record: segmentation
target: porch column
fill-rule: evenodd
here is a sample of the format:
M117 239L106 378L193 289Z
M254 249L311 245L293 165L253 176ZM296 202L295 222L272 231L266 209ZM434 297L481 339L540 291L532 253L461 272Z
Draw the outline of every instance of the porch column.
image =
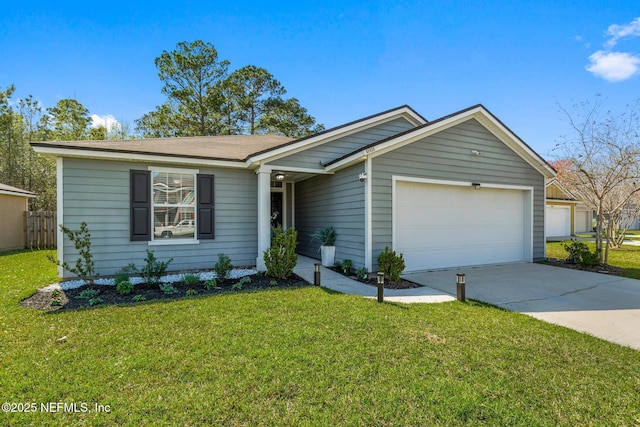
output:
M258 252L256 262L256 268L260 271L266 271L266 266L263 257L264 251L268 249L270 245L270 178L271 172L270 168L261 167L257 172L258 178L258 219L257 223L258 227Z

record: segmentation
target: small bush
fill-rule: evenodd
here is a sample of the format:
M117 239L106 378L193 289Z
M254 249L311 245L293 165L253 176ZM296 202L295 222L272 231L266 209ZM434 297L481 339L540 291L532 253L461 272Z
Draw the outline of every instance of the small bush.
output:
M349 259L344 259L341 264L341 268L342 272L346 275L349 275L353 266L353 264L351 260Z
M130 265L122 268L115 274L114 279L115 284L117 285L122 282L130 280L130 276L133 271Z
M101 304L104 302L101 297L96 297L94 298L90 298L88 302L90 306L93 306Z
M251 283L251 278L247 276L243 276L238 282L232 286L232 290L241 290L245 287L244 286Z
M275 287L279 284L278 283L275 279L271 279L269 283L269 284L271 287Z
M361 267L356 270L356 275L359 281L363 283L365 283L367 280L368 276L368 272L366 267Z
M135 295L132 299L133 302L138 302L147 300L146 299L146 297L144 295L138 294L139 295Z
M193 289L188 289L186 293L186 296L189 297L194 296L198 294L197 290Z
M583 266L595 266L599 264L599 255L595 252L591 252L586 244L582 242L575 240L571 240L571 243L563 243L562 245L569 254L567 261L573 263Z
M147 249L147 255L145 259L145 265L139 270L133 263L128 266L132 271L136 271L142 278L145 284L150 285L155 285L160 283L160 279L166 272L169 265L173 260L171 257L168 261L161 261L157 260L153 252Z
M99 296L100 291L95 289L86 289L82 291L81 291L79 295L75 298L81 299L85 299L89 300L96 297L98 294Z
M234 268L229 257L223 253L218 253L218 260L214 266L214 271L218 280L223 281L227 279L231 270Z
M292 274L298 259L296 252L297 240L297 232L294 228L290 228L284 231L279 227L274 229L274 234L271 243L271 247L264 252L263 257L267 270L267 274L273 277L281 279L288 278Z
M133 292L134 286L129 280L125 280L118 283L117 282L116 288L120 295L127 295Z
M396 252L391 250L385 246L385 250L379 254L377 260L380 271L384 272L386 278L392 281L397 282L405 268L405 263L403 258L403 254L396 254Z
M207 290L215 289L219 289L221 288L217 286L217 279L216 281L215 277L204 282L204 285Z
M177 291L177 289L172 285L168 283L163 283L165 284L160 284L159 287L162 292L167 295L171 295L176 293Z
M182 281L185 285L190 286L194 285L200 282L200 278L198 275L192 274L185 274L182 279Z

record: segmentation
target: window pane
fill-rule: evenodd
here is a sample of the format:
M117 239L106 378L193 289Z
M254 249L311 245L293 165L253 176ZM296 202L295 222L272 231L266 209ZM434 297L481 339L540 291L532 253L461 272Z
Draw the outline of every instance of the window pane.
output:
M154 238L194 238L195 234L195 225L194 221L195 215L195 207L172 207L154 206Z
M153 192L154 204L159 204L180 205L178 204L194 205L195 201L195 192L194 175L172 172L153 172Z

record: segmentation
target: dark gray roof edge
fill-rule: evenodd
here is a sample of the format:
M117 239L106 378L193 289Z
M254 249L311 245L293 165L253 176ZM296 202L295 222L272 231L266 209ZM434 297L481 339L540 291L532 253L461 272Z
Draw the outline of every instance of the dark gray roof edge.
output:
M270 151L298 143L325 134L368 120L402 109L408 109L411 111L424 121L428 123L428 120L408 105L406 104L393 108L377 113L349 122L303 137L288 142L275 147L262 150L254 153L246 157L245 161L254 156L270 152Z

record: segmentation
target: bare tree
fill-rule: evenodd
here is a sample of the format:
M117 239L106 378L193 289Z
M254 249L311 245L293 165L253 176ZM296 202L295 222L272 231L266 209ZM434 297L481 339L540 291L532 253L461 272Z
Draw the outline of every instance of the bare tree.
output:
M560 157L568 161L569 166L562 178L564 184L580 195L583 199L596 213L596 249L602 263L608 264L608 250L613 241L620 242L618 228L626 214L633 212L638 204L636 200L640 191L640 125L638 113L640 106L640 99L628 107L625 112L617 115L605 110L599 97L593 102L583 102L574 106L571 110L560 107L560 111L565 115L573 131L572 135L564 138L563 143L556 145L556 151ZM606 235L606 248L603 248L603 231Z

